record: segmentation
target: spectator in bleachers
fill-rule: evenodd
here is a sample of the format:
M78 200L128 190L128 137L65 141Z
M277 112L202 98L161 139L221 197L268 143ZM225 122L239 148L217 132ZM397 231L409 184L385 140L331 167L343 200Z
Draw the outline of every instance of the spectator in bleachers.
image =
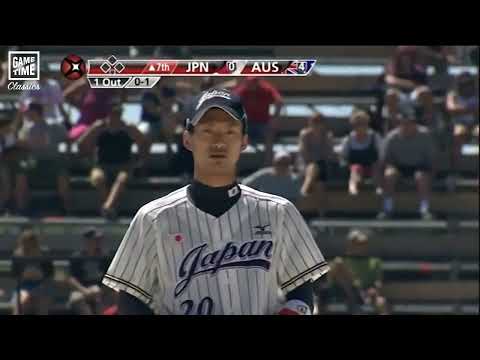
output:
M458 63L455 48L452 46L421 46L423 52L427 58L429 63L435 68L435 73L438 74L448 73L448 66Z
M92 170L90 176L90 181L97 190L102 204L100 212L105 218L112 219L116 217L116 209L120 197L126 187L127 183L131 176L131 173L134 169L143 167L148 157L151 143L148 138L144 135L134 126L126 124L122 119L122 106L117 104L113 108L110 114L105 121L101 120L97 120L82 136L79 140L79 149L82 154L94 154L96 164ZM138 147L138 158L135 159L132 155L132 145L135 143ZM109 190L109 184L113 185Z
M469 65L476 66L478 70L479 60L479 46L473 45L463 45L461 46L454 46L456 55L456 57L461 65Z
M419 209L421 217L426 220L431 219L430 206L429 200L431 187L431 180L434 174L434 156L435 150L432 136L429 130L425 127L417 124L414 109L411 107L404 107L399 114L400 123L399 127L391 131L386 137L384 142L381 160L384 170L384 198L383 211L379 215L380 219L388 218L393 214L394 206L393 197L396 183L399 177L408 178L414 177L420 199L420 204Z
M273 144L278 126L280 113L283 103L282 97L277 89L270 83L263 79L256 77L247 78L232 90L233 92L240 96L249 120L248 133L250 143L255 146L259 143L265 143L265 164L269 166L273 158ZM272 117L270 114L270 106L274 105L274 113Z
M142 94L141 103L142 108L141 111L141 118L139 123L138 128L144 135L149 136L152 140L156 140L160 136L162 132L162 118L163 116L162 111L163 109L161 105L160 98L156 92L152 90L147 90Z
M40 90L26 90L21 93L19 100L19 111L26 111L30 103L42 104L44 111L44 117L47 122L58 122L61 116L63 122L67 128L71 128L69 116L64 106L64 100L63 91L59 81L54 78L45 63L42 63L41 68L41 75L39 82Z
M165 140L167 147L167 157L170 159L173 153L171 147L173 142L174 130L174 125L172 109L176 94L175 88L168 86L164 86L154 89L146 91L142 96L142 107L141 120L137 128L153 142L160 139Z
M105 119L111 112L114 102L114 97L120 92L116 89L106 89L90 88L87 79L84 77L74 82L64 90L64 96L70 103L79 108L80 112L80 117L77 123L69 130L69 138L73 141L77 141L95 121ZM122 88L120 94L124 97L128 94Z
M18 238L16 247L14 250L12 258L12 272L19 285L17 290L12 299L12 304L14 309L13 314L18 315L22 314L29 315L68 314L69 311L67 307L68 297L72 290L79 290L79 288L67 278L55 270L53 260L49 259L51 253L47 248L40 246L40 240L37 234L28 228L22 232Z
M454 88L448 93L446 101L446 109L450 116L453 127L454 136L452 154L452 173L448 182L454 182L462 150L462 146L474 138L478 141L479 123L479 112L478 89L477 79L471 73L465 72L456 77Z
M5 166L1 157L1 150L0 153L0 216L5 214L7 211L7 206L11 195L12 187L11 183L11 179L8 168Z
M370 116L364 111L356 111L353 112L350 118L350 123L353 129L347 137L343 141L341 147L341 158L349 165L350 173L349 186L348 188L351 195L358 195L358 185L362 182L364 177L371 177L377 187L377 193L381 192L381 186L379 170L379 155L381 143L381 139L379 135L369 128Z
M309 121L308 126L301 130L299 136L299 155L304 167L304 181L301 190L301 194L306 197L314 195L318 201L320 216L323 212L323 204L325 189L325 185L328 179L328 171L329 163L334 160L333 141L333 136L332 132L328 130L326 120L322 114L315 114Z
M18 160L17 141L16 131L15 131L12 120L8 119L0 121L0 215L4 213L12 192L12 182L11 169Z
M400 107L412 105L418 105L422 110L421 122L428 126L433 125L434 115L434 109L433 98L431 90L428 86L427 63L428 58L419 46L398 46L391 60L387 65L385 73L385 80L387 87L385 102L388 111L386 127L384 131L388 131L395 127L398 123L397 115Z
M284 197L293 202L297 201L300 195L301 179L293 173L292 168L293 160L291 154L284 151L280 151L275 153L273 161L273 166L260 169L243 180L243 184L260 191L265 192Z
M29 181L33 179L38 179L44 182L56 182L57 191L62 201L63 212L68 213L71 208L71 197L67 162L66 164L58 150L59 144L67 141L67 132L65 128L62 124L54 123L47 123L44 116L42 104L30 103L25 115L30 119L31 123L25 122L19 133L17 145L26 151L25 155L18 163L15 170L16 174L15 183L15 196L17 211L24 214L28 212L30 193Z
M53 279L54 273L53 261L44 258L48 255L47 249L41 248L38 236L31 230L25 230L19 236L12 257L12 271L13 275L19 284L18 289L11 300L14 307L13 315L26 314L43 314L47 313L46 305L48 295L42 285ZM29 258L28 261L24 258Z
M7 59L2 57L0 60L0 88L6 86L8 79L8 61Z
M176 91L177 95L176 100L177 111L174 116L175 120L175 136L177 148L177 151L173 159L170 167L174 173L184 175L185 184L189 182L193 175L193 154L187 149L186 149L183 143L183 133L185 129L185 123L187 118L193 113L195 104L195 90L190 82L180 81L176 83Z
M346 299L347 307L350 314L361 314L361 305L369 305L373 306L375 313L379 315L384 315L388 314L388 308L386 298L382 295L383 279L382 260L369 255L368 248L368 237L365 232L358 230L353 230L348 234L346 252L345 257L337 257L331 263L331 268L328 274L327 279L328 286L325 294L320 293L321 297L331 295L339 290Z
M102 299L105 295L104 292L108 292L101 283L102 278L108 268L111 259L105 253L103 247L104 234L100 231L94 228L89 228L83 234L84 241L82 250L74 254L70 264L70 276L69 280L73 287L78 290L73 291L70 298L71 307L74 313L81 315L101 314L103 308L103 303Z
M1 46L0 55L0 88L7 86L8 80L8 51L18 51L20 47L16 46Z

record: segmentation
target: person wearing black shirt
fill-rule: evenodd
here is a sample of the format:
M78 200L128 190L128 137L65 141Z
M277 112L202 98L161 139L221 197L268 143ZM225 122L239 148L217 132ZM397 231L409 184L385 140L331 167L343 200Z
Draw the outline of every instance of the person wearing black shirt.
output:
M87 154L94 153L96 164L92 170L90 176L90 180L92 184L98 191L102 203L101 210L102 216L112 220L116 215L116 209L120 197L124 190L131 175L131 171L135 168L143 167L149 154L150 142L135 126L127 125L122 119L122 109L121 105L115 105L109 117L105 120L99 120L79 139L79 148L82 153ZM135 142L139 150L138 160L134 159L132 152L132 146ZM107 184L112 184L110 190Z

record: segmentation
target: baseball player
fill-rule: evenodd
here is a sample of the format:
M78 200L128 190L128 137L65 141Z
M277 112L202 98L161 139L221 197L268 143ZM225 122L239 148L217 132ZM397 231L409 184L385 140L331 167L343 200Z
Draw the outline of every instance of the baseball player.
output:
M292 203L284 198L257 191L236 182L236 166L241 153L247 146L247 121L245 112L239 98L227 90L213 89L204 92L197 98L193 114L187 119L183 140L185 147L194 154L194 179L192 183L143 206L134 217L103 280L104 284L119 291L119 314L245 315L280 314L311 315L313 308L313 293L312 282L326 273L329 269L302 216Z

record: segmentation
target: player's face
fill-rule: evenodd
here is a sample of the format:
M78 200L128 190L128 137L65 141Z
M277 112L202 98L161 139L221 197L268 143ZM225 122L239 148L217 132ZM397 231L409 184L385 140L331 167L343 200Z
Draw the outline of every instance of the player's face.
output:
M235 172L235 168L241 153L247 146L247 136L242 133L242 124L233 118L223 110L214 108L207 111L200 121L195 127L193 133L184 132L184 144L186 148L192 151L195 164L195 168L203 172L207 172L211 175L225 175L231 172Z

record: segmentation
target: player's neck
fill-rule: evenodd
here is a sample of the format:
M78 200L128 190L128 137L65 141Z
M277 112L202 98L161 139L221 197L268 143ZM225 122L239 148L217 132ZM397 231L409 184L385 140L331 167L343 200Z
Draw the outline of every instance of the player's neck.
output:
M225 186L219 186L213 187L202 182L197 179L194 179L188 190L191 199L195 205L199 209L216 217L220 216L230 209L237 202L241 195L241 191L235 180Z
M236 178L234 174L233 175L223 176L216 176L218 175L213 176L206 174L202 174L198 172L195 172L194 177L194 181L201 183L212 188L216 188L228 186L236 182Z

